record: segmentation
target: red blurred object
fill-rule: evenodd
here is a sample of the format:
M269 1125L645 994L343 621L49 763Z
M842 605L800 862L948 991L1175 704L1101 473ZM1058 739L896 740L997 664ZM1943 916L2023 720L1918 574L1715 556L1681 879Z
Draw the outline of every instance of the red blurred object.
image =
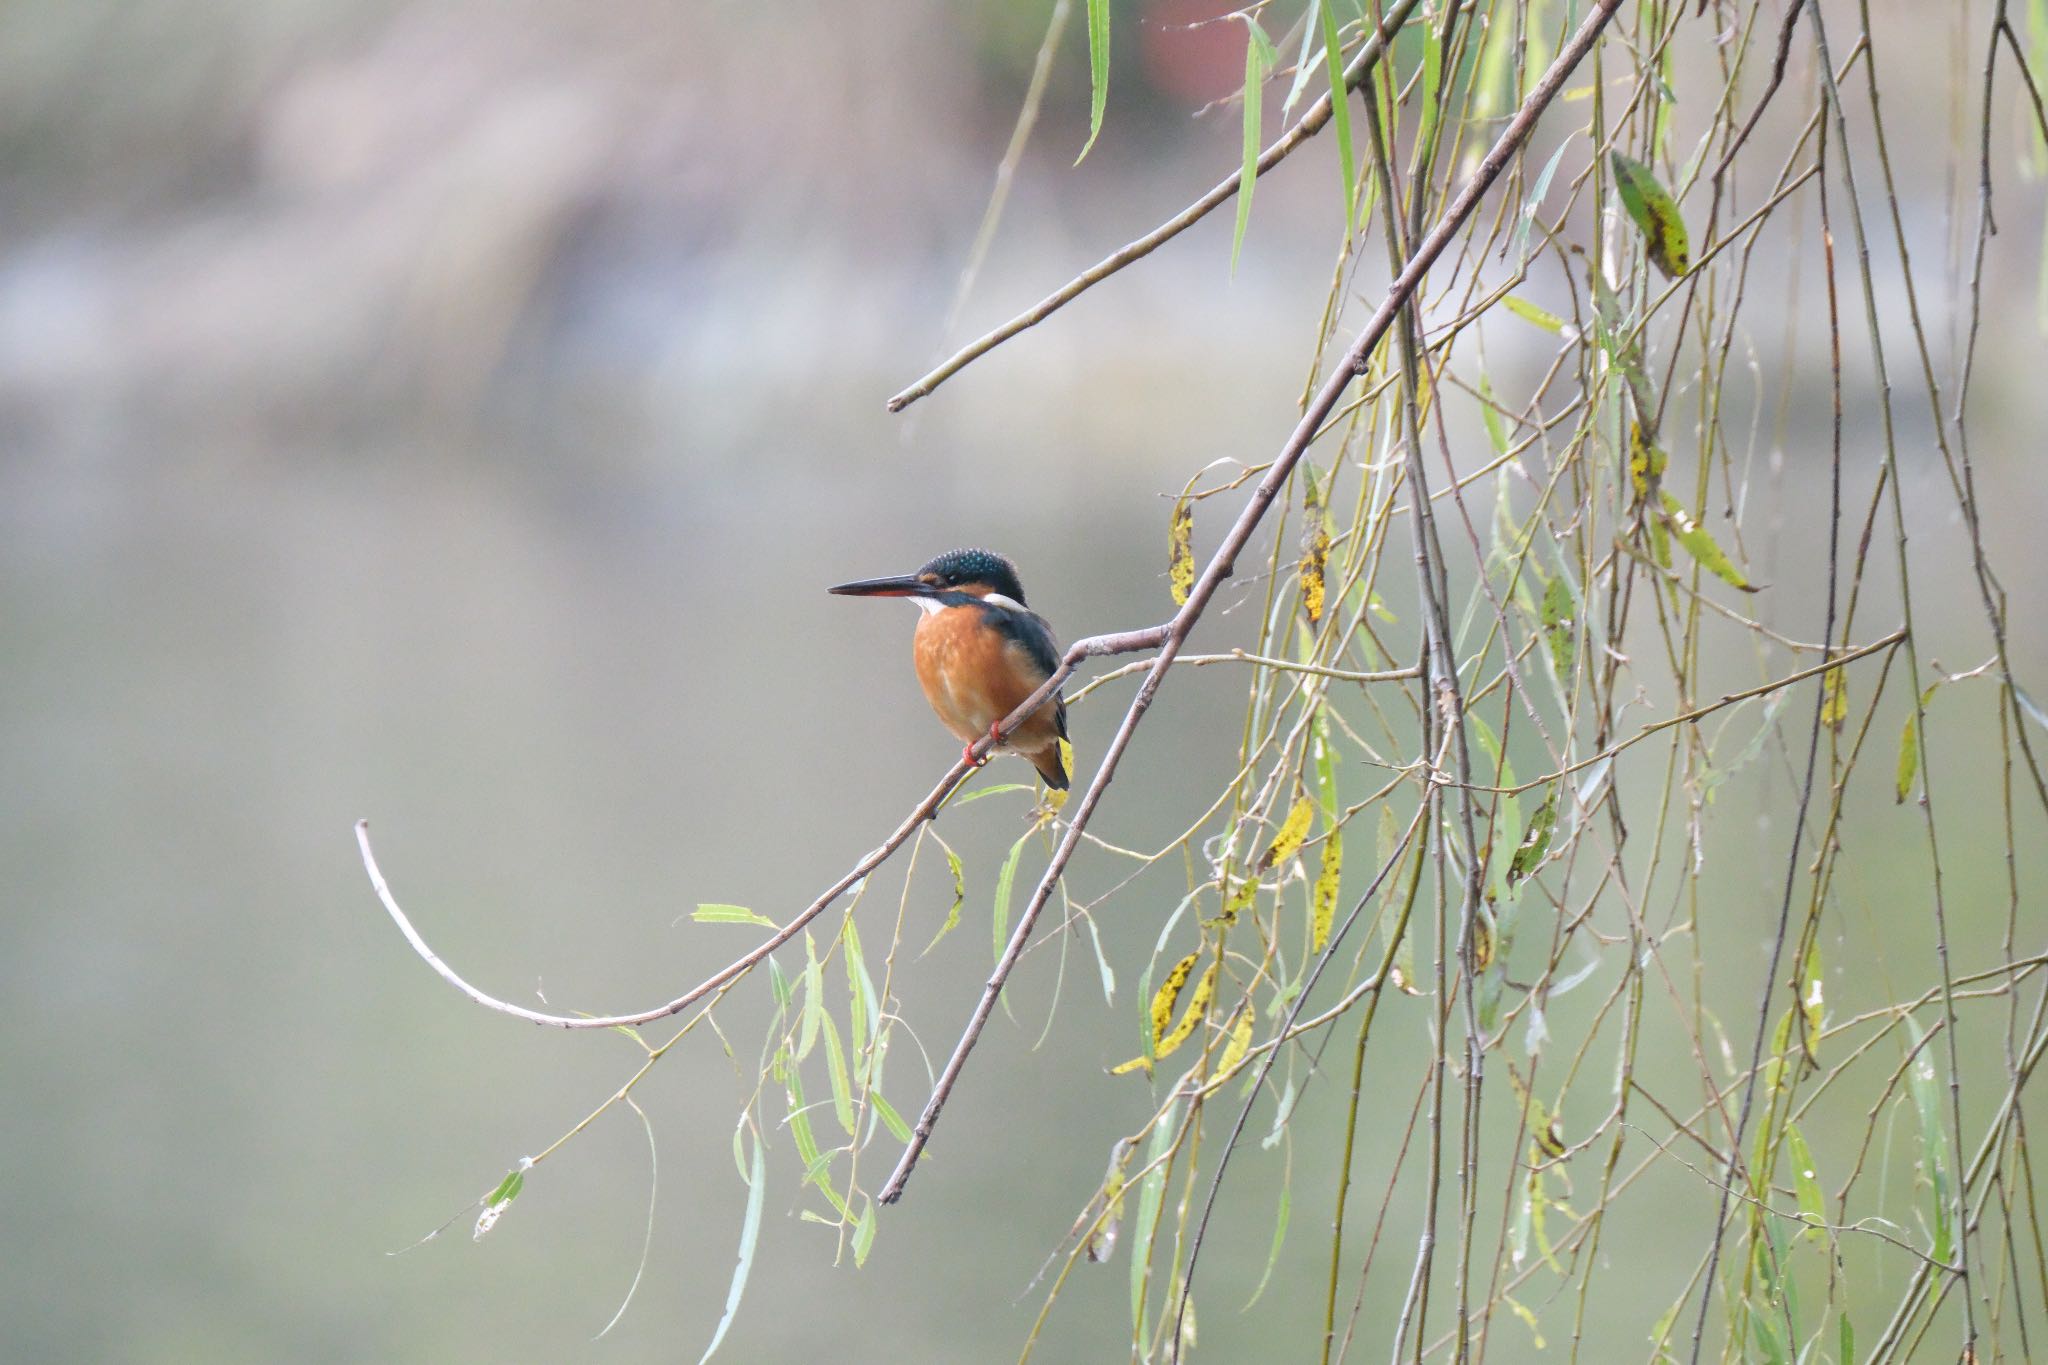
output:
M1237 20L1210 22L1238 7L1225 0L1154 0L1144 6L1139 27L1144 66L1148 80L1160 91L1197 108L1242 88L1247 37L1243 24Z

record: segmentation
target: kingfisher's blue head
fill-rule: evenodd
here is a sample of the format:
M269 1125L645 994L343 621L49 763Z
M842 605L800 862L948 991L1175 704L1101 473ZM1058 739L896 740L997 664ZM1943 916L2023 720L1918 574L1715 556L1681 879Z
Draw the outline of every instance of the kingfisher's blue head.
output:
M828 591L840 595L900 596L938 603L957 594L997 601L1023 608L1027 603L1014 565L1005 557L984 549L968 548L951 551L931 559L913 574L863 580L832 586Z

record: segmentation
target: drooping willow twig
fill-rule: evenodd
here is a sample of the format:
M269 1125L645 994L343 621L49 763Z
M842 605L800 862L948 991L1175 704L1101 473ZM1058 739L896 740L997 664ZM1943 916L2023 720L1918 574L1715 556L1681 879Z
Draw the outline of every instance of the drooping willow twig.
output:
M441 977L479 1005L534 1024L567 1029L603 1029L641 1026L679 1013L747 973L800 932L835 901L881 865L923 825L936 817L946 800L1004 736L1042 705L1081 662L1089 658L1135 652L1156 647L1166 638L1166 626L1088 637L1069 646L1057 670L997 727L997 734L981 738L948 770L929 795L913 809L883 843L862 858L805 909L752 950L669 1002L638 1012L600 1016L566 1015L537 1011L488 994L456 973L427 943L398 904L373 854L367 819L357 822L356 833L365 869L380 902L416 953Z

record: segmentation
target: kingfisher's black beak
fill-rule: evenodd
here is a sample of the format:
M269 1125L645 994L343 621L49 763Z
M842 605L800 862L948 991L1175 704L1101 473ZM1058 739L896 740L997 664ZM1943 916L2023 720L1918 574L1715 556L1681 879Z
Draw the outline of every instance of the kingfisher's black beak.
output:
M913 575L898 575L850 582L829 587L828 592L839 595L908 597L936 596L942 590Z

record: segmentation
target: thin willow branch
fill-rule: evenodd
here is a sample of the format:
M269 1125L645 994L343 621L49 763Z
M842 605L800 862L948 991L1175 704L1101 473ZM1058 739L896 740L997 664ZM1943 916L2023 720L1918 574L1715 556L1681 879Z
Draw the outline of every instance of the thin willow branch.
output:
M1903 643L1909 633L1903 627L1877 640L1781 678L1725 695L1713 702L1644 725L1636 734L1614 743L1592 755L1515 786L1498 786L1442 780L1442 785L1504 795L1517 795L1549 784L1600 763L1665 729L1696 721L1736 703L1766 695Z
M935 818L945 801L1000 741L996 734L979 739L881 845L866 855L797 916L749 952L666 1004L638 1012L603 1016L568 1016L536 1011L490 995L460 976L431 948L399 906L373 855L367 819L357 822L356 833L366 872L381 903L415 952L446 981L481 1006L536 1024L567 1029L599 1029L640 1026L675 1015L746 973L795 936L843 894L880 866L924 824ZM1055 672L996 728L1004 736L1044 704L1079 664L1088 658L1134 652L1158 646L1166 638L1166 626L1088 637L1069 647Z
M1195 202L1157 228L1121 248L1024 312L969 344L887 402L887 410L897 413L931 392L970 363L1048 317L1088 289L1148 254L1195 224L1238 193L1241 176L1234 171ZM1361 51L1344 70L1344 89L1347 94L1364 80L1376 64L1386 44L1397 33L1421 0L1397 0ZM1255 164L1255 174L1261 176L1325 127L1333 112L1332 95L1322 95L1289 130L1263 151Z

